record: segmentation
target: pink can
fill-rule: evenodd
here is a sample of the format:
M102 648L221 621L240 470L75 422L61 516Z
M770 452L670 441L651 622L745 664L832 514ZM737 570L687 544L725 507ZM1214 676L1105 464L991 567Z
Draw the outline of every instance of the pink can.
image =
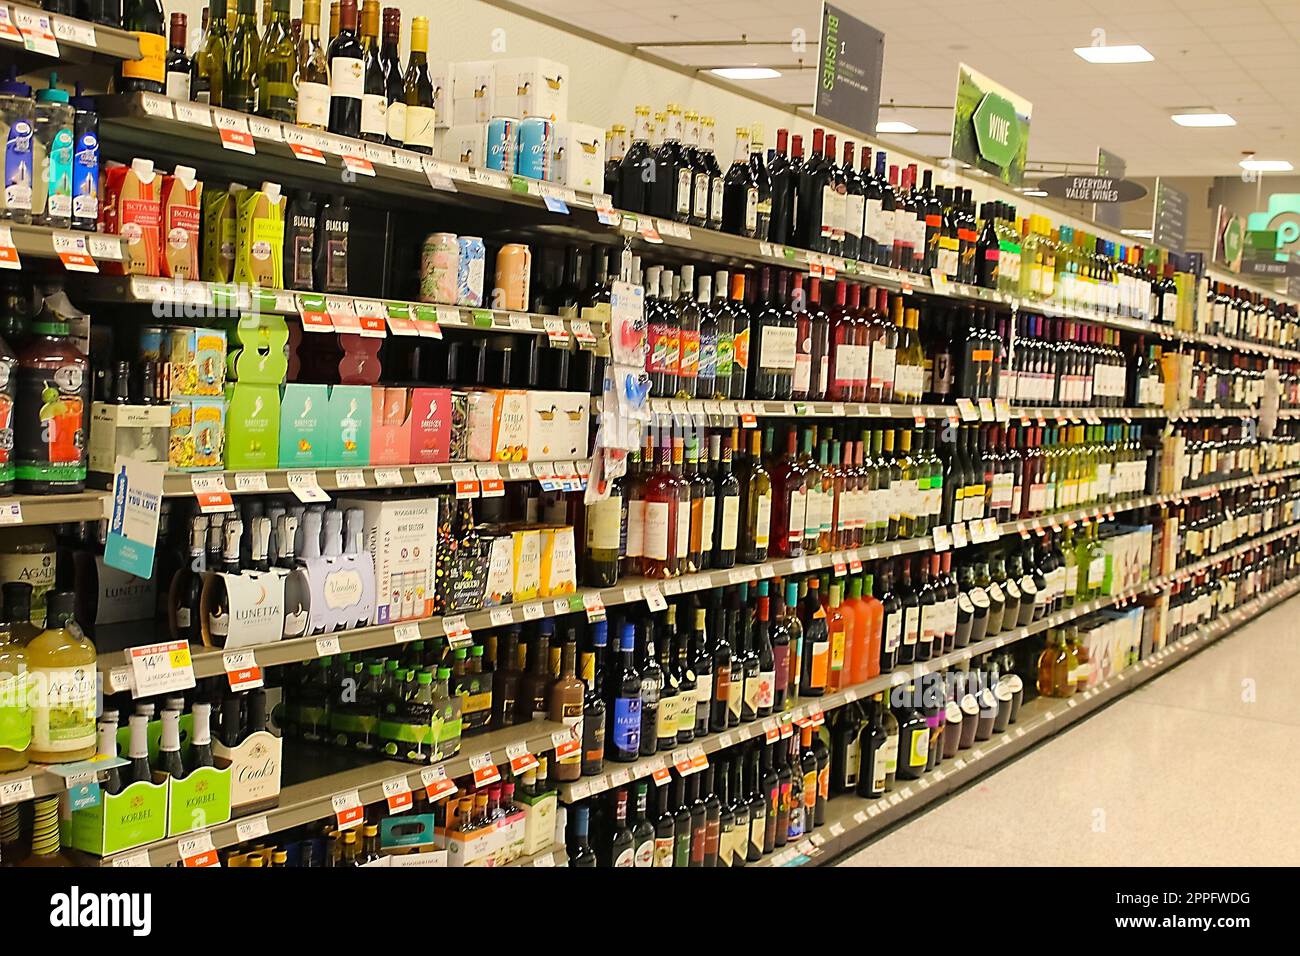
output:
M444 304L455 304L457 299L459 256L460 249L457 235L451 233L440 232L431 234L425 239L422 249L420 276L420 301Z

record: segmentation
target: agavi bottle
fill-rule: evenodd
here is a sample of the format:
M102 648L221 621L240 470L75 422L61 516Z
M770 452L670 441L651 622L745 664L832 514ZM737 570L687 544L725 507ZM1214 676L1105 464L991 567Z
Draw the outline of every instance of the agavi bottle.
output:
M7 620L0 620L0 771L19 770L28 765L28 750L32 734L32 717L28 702L28 668L26 652Z
M97 744L95 717L96 703L96 650L73 620L75 597L71 591L57 591L48 595L46 629L29 642L26 650L33 691L31 699L33 731L28 757L35 762L62 763L85 759L95 755Z

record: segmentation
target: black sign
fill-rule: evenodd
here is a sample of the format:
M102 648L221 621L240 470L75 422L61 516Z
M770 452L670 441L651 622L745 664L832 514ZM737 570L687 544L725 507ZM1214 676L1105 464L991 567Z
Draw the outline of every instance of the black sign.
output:
M1168 185L1162 179L1157 179L1155 193L1152 235L1153 244L1172 252L1181 253L1185 250L1187 228L1189 198L1186 194Z
M1283 278L1295 276L1300 276L1300 261L1287 259L1283 260L1272 258L1242 258L1240 273L1244 275L1273 278Z
M1068 175L1048 178L1039 182L1036 186L1051 196L1068 200L1099 204L1110 204L1134 201L1147 195L1147 188L1136 182L1111 176L1095 175Z
M869 136L874 136L878 118L882 79L884 33L828 4L823 5L817 84L814 111L820 117L861 131Z
M1120 156L1102 147L1098 147L1097 171L1099 175L1123 179L1126 174L1126 161ZM1092 219L1117 231L1122 227L1122 214L1117 204L1094 204Z

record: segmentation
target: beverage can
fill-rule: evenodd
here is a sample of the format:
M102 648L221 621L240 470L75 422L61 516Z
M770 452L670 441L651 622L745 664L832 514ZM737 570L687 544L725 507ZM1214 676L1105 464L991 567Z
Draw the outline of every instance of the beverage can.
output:
M459 252L457 275L456 305L476 307L483 305L483 290L485 263L485 246L481 237L463 236L458 238Z
M517 172L523 176L540 180L551 180L554 176L551 153L552 149L553 125L551 120L540 117L526 117L518 125Z
M141 328L139 348L141 362L161 362L163 358L164 344L167 340L167 334L164 328L160 326L146 326Z
M506 310L527 310L529 305L531 266L531 251L527 245L516 243L503 245L497 256L493 307Z
M510 117L495 116L489 121L486 148L486 168L497 170L513 175L516 171L517 157L517 134L518 120Z
M448 304L455 304L457 296L457 277L460 246L456 235L451 233L437 232L426 237L422 250L420 276L420 301Z

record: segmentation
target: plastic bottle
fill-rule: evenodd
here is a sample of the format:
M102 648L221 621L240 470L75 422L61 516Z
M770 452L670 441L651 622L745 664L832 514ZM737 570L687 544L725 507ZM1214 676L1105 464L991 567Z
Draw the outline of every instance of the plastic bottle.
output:
M98 118L93 98L82 94L81 84L77 84L75 95L70 100L74 111L71 221L73 229L91 232L96 231L99 215L99 162L100 156Z
M87 357L69 340L70 328L65 318L51 308L48 298L39 314L32 319L31 335L19 350L15 380L14 457L17 489L26 494L52 494L83 491L86 472L86 424L90 379Z
M66 229L71 223L74 113L67 92L56 88L57 74L51 73L49 88L37 91L34 111L35 143L32 206L32 222Z
M0 136L4 144L3 174L4 188L0 198L0 219L26 224L30 222L32 205L34 106L30 86L17 80L16 68L11 66L8 78L0 82Z

